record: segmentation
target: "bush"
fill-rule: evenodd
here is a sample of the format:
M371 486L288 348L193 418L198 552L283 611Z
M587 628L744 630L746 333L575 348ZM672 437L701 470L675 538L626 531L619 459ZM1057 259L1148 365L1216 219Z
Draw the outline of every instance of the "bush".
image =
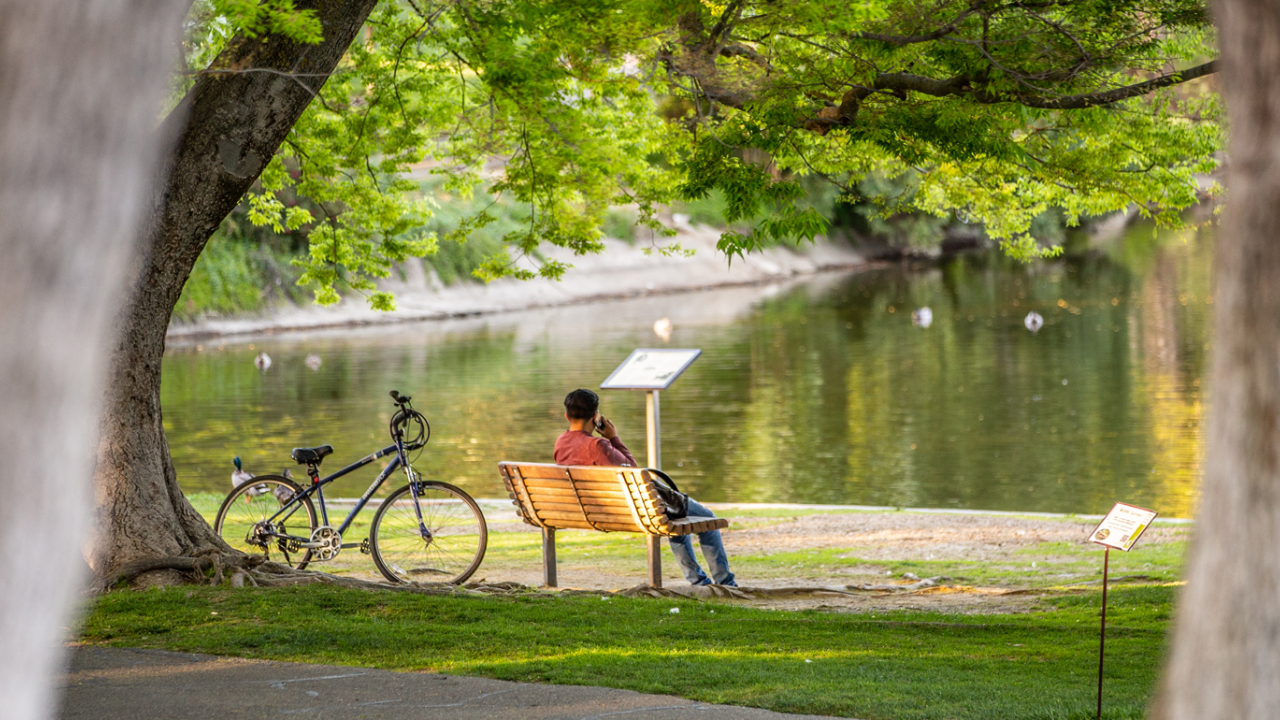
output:
M202 315L257 311L264 306L261 273L252 258L250 246L227 237L220 229L210 240L198 259L177 303L174 314L178 319L189 320Z

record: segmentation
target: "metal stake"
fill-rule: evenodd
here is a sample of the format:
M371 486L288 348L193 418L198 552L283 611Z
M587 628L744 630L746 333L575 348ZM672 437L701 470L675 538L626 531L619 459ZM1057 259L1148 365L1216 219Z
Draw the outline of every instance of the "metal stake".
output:
M1102 712L1103 667L1105 648L1105 637L1108 577L1109 563L1109 547L1107 547L1104 554L1104 568L1101 622L1100 645L1098 679L1097 720L1101 720Z

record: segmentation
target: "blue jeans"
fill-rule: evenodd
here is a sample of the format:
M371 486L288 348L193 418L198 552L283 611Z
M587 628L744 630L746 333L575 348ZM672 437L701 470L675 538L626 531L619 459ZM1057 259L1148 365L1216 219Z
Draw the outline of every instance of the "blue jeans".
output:
M670 546L674 556L688 582L693 585L711 585L713 577L716 584L736 587L733 574L729 569L727 557L719 530L711 530L697 534L703 555L711 571L711 579L704 573L694 556L692 538L688 535L669 537ZM711 511L690 497L688 503L688 516L693 517L715 517Z

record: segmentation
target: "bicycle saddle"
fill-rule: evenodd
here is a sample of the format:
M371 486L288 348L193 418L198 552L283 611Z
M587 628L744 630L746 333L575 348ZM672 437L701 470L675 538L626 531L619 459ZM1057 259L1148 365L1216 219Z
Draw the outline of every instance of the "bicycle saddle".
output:
M319 464L323 458L333 452L333 448L330 444L311 448L296 448L292 450L291 457L299 464Z

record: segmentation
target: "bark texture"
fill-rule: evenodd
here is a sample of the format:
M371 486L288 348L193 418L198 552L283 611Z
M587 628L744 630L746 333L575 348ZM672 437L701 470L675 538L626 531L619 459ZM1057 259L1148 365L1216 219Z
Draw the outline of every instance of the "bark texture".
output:
M0 716L25 720L53 715L57 674L63 661L62 629L70 624L83 568L81 553L90 531L90 482L97 414L110 346L112 311L124 287L129 258L155 170L155 114L169 79L186 4L179 0L0 0L0 263L0 498L0 678Z
M1272 719L1280 712L1280 495L1280 4L1270 0L1221 0L1215 9L1220 29L1224 92L1230 127L1227 204L1216 249L1216 334L1210 390L1211 402L1200 510L1175 628L1173 649L1154 715L1165 720Z
M154 557L181 555L225 547L180 492L162 425L160 400L161 364L171 314L194 265L210 236L251 186L341 58L375 5L377 0L322 0L297 3L300 8L315 8L323 27L323 43L304 45L272 36L256 39L235 37L165 122L165 134L177 139L166 157L155 201L142 240L140 258L132 290L117 320L120 332L112 357L102 424L95 482L100 534L91 564L95 572L105 577L126 563Z

